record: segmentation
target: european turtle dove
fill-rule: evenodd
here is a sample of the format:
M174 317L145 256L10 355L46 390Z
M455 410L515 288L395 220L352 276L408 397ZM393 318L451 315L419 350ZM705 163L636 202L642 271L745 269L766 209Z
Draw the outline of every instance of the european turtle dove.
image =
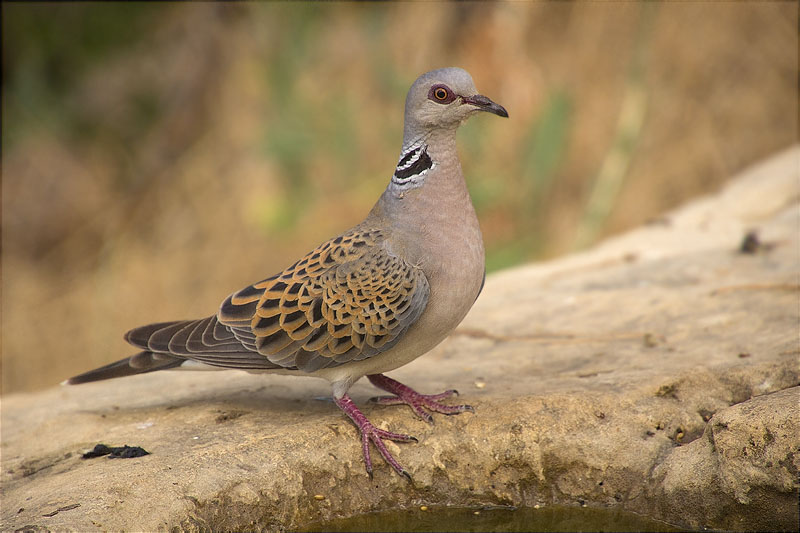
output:
M370 422L349 397L348 388L363 376L393 396L376 399L383 404L408 404L419 417L431 422L430 411L452 415L473 409L467 405L446 405L439 401L457 393L453 390L426 396L382 374L418 358L441 342L463 319L481 291L485 275L483 241L475 212L463 177L456 146L456 131L460 124L480 110L507 118L506 109L478 93L470 75L460 68L444 68L421 75L410 88L405 105L404 137L400 158L387 188L363 222L321 245L283 271L228 296L215 315L202 319L157 323L133 329L124 338L141 351L135 355L69 379L64 383L77 384L167 369L200 367L315 376L331 381L334 401L359 428L367 472L372 475L369 442L373 443L386 461L399 473L410 477L388 451L382 439L404 442L417 440L412 437L379 429Z

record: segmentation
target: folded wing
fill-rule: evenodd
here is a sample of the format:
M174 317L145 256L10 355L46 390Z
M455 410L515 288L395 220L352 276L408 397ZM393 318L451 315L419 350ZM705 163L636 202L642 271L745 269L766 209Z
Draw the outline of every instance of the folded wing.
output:
M200 320L153 324L130 331L125 338L132 344L153 353L165 353L215 366L252 370L281 368L309 372L371 357L393 347L424 310L429 296L429 285L421 269L390 253L384 246L385 237L381 231L356 229L324 243L293 265L277 275L252 285L229 296L222 304L217 315Z

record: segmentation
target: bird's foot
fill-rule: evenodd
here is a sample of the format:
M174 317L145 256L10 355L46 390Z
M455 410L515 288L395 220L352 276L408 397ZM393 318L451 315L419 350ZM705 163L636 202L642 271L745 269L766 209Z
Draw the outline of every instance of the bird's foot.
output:
M362 450L368 475L372 478L373 471L370 453L370 441L374 444L386 462L390 464L396 472L411 480L411 476L394 458L387 449L382 439L386 439L398 442L419 442L415 437L404 434L394 433L375 427L357 407L346 393L342 398L334 398L334 402L358 426L361 436Z
M395 395L372 398L371 401L383 405L392 405L405 404L409 406L418 417L433 424L433 417L427 410L448 415L458 414L466 411L474 412L474 408L469 405L452 405L442 404L439 400L458 395L458 391L451 389L439 394L429 395L420 394L409 387L399 382L381 374L367 375L373 385Z

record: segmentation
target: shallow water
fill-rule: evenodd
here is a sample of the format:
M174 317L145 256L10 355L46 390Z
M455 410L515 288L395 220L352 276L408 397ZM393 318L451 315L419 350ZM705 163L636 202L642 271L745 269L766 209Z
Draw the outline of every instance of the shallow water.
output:
M437 507L423 511L419 509L378 512L313 525L300 531L307 532L429 532L526 532L530 531L551 532L675 532L684 530L632 513L618 510L562 506L548 506L540 509L528 508L500 508L486 509Z

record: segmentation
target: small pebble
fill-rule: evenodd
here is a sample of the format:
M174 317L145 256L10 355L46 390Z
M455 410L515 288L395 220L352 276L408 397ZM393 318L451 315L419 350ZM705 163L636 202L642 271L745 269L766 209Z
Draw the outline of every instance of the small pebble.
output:
M476 515L480 515L480 511L474 511L474 513L472 514Z
M423 511L427 511L428 509L428 507L424 505L422 505L421 507L420 505L420 510Z
M540 505L539 504L535 504L534 507L534 509L540 509Z
M315 500L316 500L320 501L325 499L325 496L321 494L318 494L314 495Z
M482 389L486 387L486 383L483 381L476 380L474 383L475 387L479 389Z

